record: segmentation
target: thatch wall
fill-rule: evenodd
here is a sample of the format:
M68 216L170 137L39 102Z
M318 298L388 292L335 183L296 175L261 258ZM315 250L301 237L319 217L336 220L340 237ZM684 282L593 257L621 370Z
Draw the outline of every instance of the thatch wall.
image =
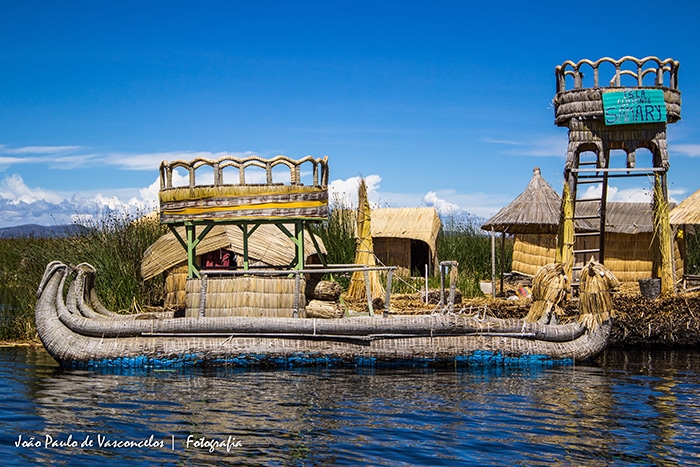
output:
M206 298L204 316L220 317L225 316L270 317L293 317L295 301L295 277L238 276L236 277L207 277L206 282ZM189 317L200 316L200 309L202 297L202 279L188 279L186 283L186 308L185 315ZM305 317L304 307L306 303L304 294L305 282L302 278L299 289L299 305L300 317Z
M605 265L621 282L627 282L650 278L652 274L652 252L650 248L653 234L649 231L635 234L613 233L607 232L606 236ZM519 234L514 236L512 271L527 275L532 277L543 266L554 261L556 249L556 235L537 235ZM684 269L683 248L682 239L676 238L674 242L674 266L676 279L682 278ZM594 249L598 247L599 242L597 237L578 237L575 249ZM590 258L583 259L579 257L575 266L583 266Z
M164 306L170 308L180 308L186 304L186 286L188 271L187 264L186 262L165 272L165 293Z
M403 238L374 238L374 253L385 265L398 266L404 267L408 269L411 265L411 240Z
M652 277L653 253L651 249L653 234L648 231L635 234L611 233L606 233L605 266L612 271L621 282L629 282ZM683 246L679 243L683 240L676 238L673 244L675 277L678 279L682 277L684 268L683 257L681 253ZM596 248L598 244L598 239L594 237L586 239L586 248ZM578 238L575 249L584 248L580 243L584 238Z
M512 262L512 271L530 276L534 276L541 267L553 262L556 254L556 235L552 234L543 234L539 235L531 234L516 234L514 237L514 242Z
M651 277L653 257L650 247L653 235L650 231L633 234L607 232L606 236L605 265L621 282L628 282ZM514 236L512 271L527 275L532 277L543 266L554 261L556 249L556 235L547 235L519 234ZM674 267L676 279L680 279L684 272L683 238L676 238L674 242ZM594 249L598 247L599 241L597 237L579 237L574 249ZM577 257L576 266L583 266L590 258Z

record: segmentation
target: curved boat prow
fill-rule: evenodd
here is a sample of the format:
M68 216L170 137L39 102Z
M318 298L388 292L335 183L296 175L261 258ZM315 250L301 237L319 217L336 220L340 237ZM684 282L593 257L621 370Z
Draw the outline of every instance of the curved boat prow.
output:
M45 289L46 285L55 272L59 269L66 268L64 264L59 261L51 261L46 267L36 293L37 299L41 297Z

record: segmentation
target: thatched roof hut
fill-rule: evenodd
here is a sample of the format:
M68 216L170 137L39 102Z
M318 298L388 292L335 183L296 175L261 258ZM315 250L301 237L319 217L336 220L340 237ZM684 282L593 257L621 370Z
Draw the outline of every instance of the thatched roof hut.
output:
M483 225L481 229L509 234L514 236L512 271L532 276L543 266L554 261L556 254L556 237L560 220L561 198L542 177L539 168L534 168L532 178L525 191ZM621 281L633 281L651 277L653 259L650 247L653 235L653 219L651 203L633 203L607 202L606 207L606 231L605 264ZM578 237L574 249L580 250L597 248L599 239L595 237ZM582 203L576 207L578 216L594 215L599 207L592 203ZM682 248L676 243L674 250L676 274L682 274ZM587 220L576 220L576 231L594 231L598 228Z
M500 210L482 225L482 229L492 232L492 271L495 279L496 266L495 249L495 237L493 233L498 232L502 234L502 242L500 265L502 275L504 271L504 243L506 234L514 234L514 247L512 263L513 271L533 276L539 268L551 262L556 248L556 234L558 230L560 220L561 198L542 176L539 167L535 167L530 181L525 190L509 204Z
M273 266L287 266L293 261L295 252L294 243L280 230L273 224L261 224L249 238L249 257L251 262L258 262ZM145 251L141 266L142 279L148 279L182 264L187 262L186 252L173 233L169 232L161 237ZM243 252L243 233L237 225L216 225L197 246L197 254L201 255L222 249L234 252L242 258ZM304 247L307 258L318 254L309 234L305 235ZM185 227L178 227L177 231L181 238L185 238ZM322 254L327 253L321 239L317 239ZM293 230L293 226L286 227Z
M669 215L671 225L700 225L700 188L672 209Z
M441 224L436 208L422 207L420 208L380 208L371 210L371 233L375 254L383 264L387 265L404 267L412 271L423 272L426 264L431 268L437 267L437 245Z
M623 282L635 281L651 277L654 258L651 249L654 229L651 204L646 203L607 202L606 210L605 265ZM539 268L554 261L556 253L556 235L552 233L515 233L514 238L512 271L533 276ZM684 251L681 239L676 238L674 245L674 266L676 277L681 277L683 273ZM575 250L596 249L599 245L599 237L582 237L576 239ZM577 215L593 215L599 207L590 203L583 203L577 207ZM577 231L594 230L591 226L579 225Z
M605 264L616 276L621 281L626 282L635 281L652 277L654 258L652 243L654 235L654 227L651 203L607 202L606 210ZM684 248L682 238L675 238L672 245L673 263L673 273L677 279L683 276L684 265ZM582 249L597 248L599 243L598 237L587 238L579 236L575 249ZM580 215L594 215L597 207L593 205L584 203L577 210Z
M541 175L540 167L534 167L533 175L526 189L509 204L500 210L481 227L483 230L514 234L527 234L557 233L560 219L561 198Z

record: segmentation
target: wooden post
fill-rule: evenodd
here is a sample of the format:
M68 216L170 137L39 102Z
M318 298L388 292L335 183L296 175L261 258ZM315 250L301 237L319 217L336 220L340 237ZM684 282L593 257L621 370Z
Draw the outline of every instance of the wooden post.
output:
M496 298L495 297L496 285L496 274L495 255L496 257L495 250L495 229L492 225L491 234L491 252L492 272L491 270L492 276L492 297Z
M385 318L389 316L390 300L392 285L393 269L389 269L388 272L387 277L386 292L385 301L384 316Z

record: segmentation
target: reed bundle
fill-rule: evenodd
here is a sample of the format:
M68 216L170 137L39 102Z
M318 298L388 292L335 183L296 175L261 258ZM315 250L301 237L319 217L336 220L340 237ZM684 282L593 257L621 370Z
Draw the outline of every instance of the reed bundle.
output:
M358 191L358 203L357 226L358 231L356 247L355 264L360 264L370 266L376 266L371 229L371 211L367 195L367 190L365 180L361 179ZM385 290L380 281L379 276L377 271L357 271L352 274L350 283L347 294L349 299L366 299L368 290L372 300L385 297Z
M654 272L653 277L659 277L661 280L661 294L672 294L674 290L674 286L672 249L671 242L672 237L669 216L668 203L662 185L662 176L656 172L654 182L653 213L654 235L652 246L655 258Z
M580 312L579 321L590 329L594 329L605 322L610 320L614 313L614 308L612 298L611 291L620 285L618 280L615 275L601 264L591 259L591 261L585 265L581 272L579 306Z
M527 321L534 322L542 320L548 323L553 316L561 316L562 312L562 305L566 298L569 288L569 282L564 270L564 264L560 263L551 263L540 268L533 278L532 289L532 294L533 302L529 312L525 319Z
M295 279L287 277L267 277L245 276L229 278L208 278L204 289L205 297L202 297L203 290L202 279L188 279L187 284L187 303L186 316L199 316L202 299L205 303L205 316L221 317L226 316L279 317L292 317L295 303ZM305 304L304 292L305 282L302 278L300 286L299 306L302 311Z
M575 230L573 217L574 215L574 208L571 190L569 183L564 183L561 208L560 222L555 261L564 265L564 272L567 277L572 277L572 272L574 259L573 250L575 239Z

